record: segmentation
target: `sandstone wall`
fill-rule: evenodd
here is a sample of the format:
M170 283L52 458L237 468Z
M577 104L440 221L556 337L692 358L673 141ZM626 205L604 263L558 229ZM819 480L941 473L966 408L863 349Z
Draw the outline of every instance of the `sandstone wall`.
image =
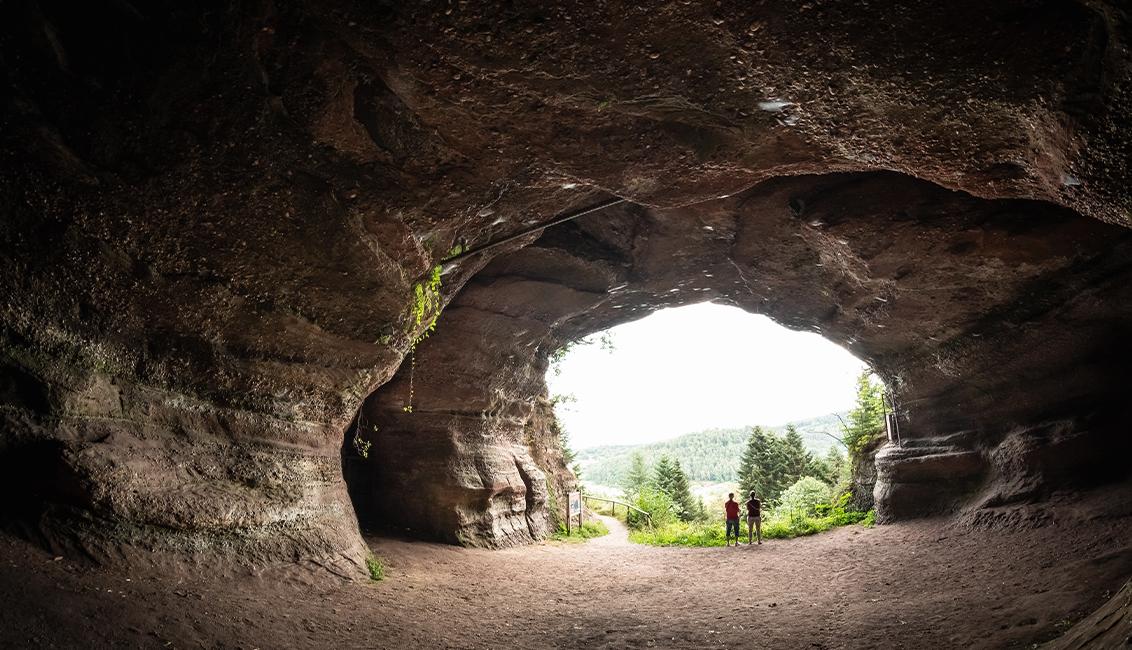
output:
M20 468L5 514L54 544L78 544L100 558L147 548L261 561L358 558L362 551L337 456L361 402L379 428L374 444L374 514L446 539L497 545L535 539L545 531L545 473L567 482L537 416L544 356L563 341L671 305L715 298L823 334L858 351L901 391L905 430L934 451L962 431L985 464L982 476L1013 476L1009 437L1065 422L1097 451L1120 435L1102 423L1121 397L1128 317L1126 288L1130 83L1127 18L1120 3L1096 2L808 3L751 2L542 5L353 2L127 3L95 0L81 4L43 1L0 5L0 60L6 85L0 119L0 453L5 467ZM408 348L425 327L414 314L431 269L460 239L476 246L610 194L630 199L625 210L524 240L446 275L439 332L418 349L414 414L401 413ZM894 455L880 468L894 491L916 483L921 461ZM1044 433L1018 443L1044 459Z
M1127 345L1115 332L1130 320L1126 252L1132 240L1125 230L1037 202L979 199L893 174L844 174L769 181L728 199L671 211L623 206L551 230L526 248L498 257L467 283L439 319L437 331L419 345L413 373L413 414L402 413L410 392L406 366L370 400L366 416L379 426L374 443L391 447L392 460L376 459L377 493L388 492L396 502L379 506L379 518L410 526L422 516L405 504L428 487L430 516L449 515L428 532L446 537L454 524L464 542L502 546L538 536L521 522L543 518L544 495L523 478L524 449L551 433L534 412L543 393L547 355L566 341L666 307L713 299L769 316L788 326L818 332L867 360L895 390L904 446L883 446L876 455L875 503L882 521L969 509L991 518L993 509L1040 499L1056 489L1119 477L1118 450L1127 448L1118 395ZM428 458L424 475L413 458ZM478 505L469 510L468 490Z

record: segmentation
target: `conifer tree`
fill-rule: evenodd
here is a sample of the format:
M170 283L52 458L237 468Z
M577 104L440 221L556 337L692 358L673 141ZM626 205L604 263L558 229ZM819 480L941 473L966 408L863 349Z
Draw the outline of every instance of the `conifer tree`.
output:
M741 494L746 495L753 491L762 496L762 486L760 482L760 468L758 462L760 452L764 442L765 435L760 427L756 426L752 428L740 459L738 474L738 480Z
M636 452L631 456L630 468L622 485L625 496L630 500L634 500L650 482L650 477L643 456L640 452Z
M787 424L786 433L782 441L783 481L784 487L792 485L801 478L813 470L813 456L805 447L803 440L793 424Z
M739 479L741 496L746 497L752 490L764 502L776 499L785 487L784 480L785 455L782 440L776 436L767 433L757 426L752 428L745 448L740 460Z
M708 517L702 498L693 497L693 520L698 521L706 521Z
M845 457L837 447L830 447L824 459L825 475L820 477L827 481L831 485L836 487L843 479L846 465L846 461Z
M855 407L848 414L848 423L843 438L848 446L850 457L855 458L859 455L873 438L881 434L885 427L883 399L884 386L879 382L873 382L871 370L866 369L857 377L857 398Z
M678 460L672 459L666 455L662 455L654 469L654 481L657 489L667 495L675 507L677 515L684 521L690 521L696 517L696 511L687 478Z

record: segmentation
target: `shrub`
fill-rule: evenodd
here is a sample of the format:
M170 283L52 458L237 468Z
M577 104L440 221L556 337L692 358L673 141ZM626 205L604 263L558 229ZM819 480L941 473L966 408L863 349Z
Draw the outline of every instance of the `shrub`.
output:
M806 516L818 515L817 507L828 502L830 498L830 487L825 483L813 477L803 477L785 490L781 496L778 511L788 513L800 513Z
M385 567L382 560L370 553L365 560L367 570L370 576L373 581L380 581L384 579L385 575Z
M868 527L872 527L876 525L876 512L874 509L870 509L865 516L861 521L861 525Z
M661 527L673 522L677 519L675 506L670 498L664 493L650 487L643 487L632 504L651 515L651 522L654 527ZM627 525L632 529L646 528L650 520L639 512L629 511L626 520Z

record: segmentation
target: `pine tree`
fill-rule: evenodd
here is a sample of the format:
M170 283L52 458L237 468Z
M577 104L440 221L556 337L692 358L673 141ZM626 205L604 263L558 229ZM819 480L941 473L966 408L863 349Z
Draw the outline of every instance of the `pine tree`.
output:
M677 515L684 521L691 521L697 514L686 475L683 470L679 461L672 459L666 455L662 455L654 469L654 482L657 489L667 495L675 507Z
M765 435L760 427L756 426L752 428L740 459L740 464L738 472L738 480L742 497L753 491L758 495L762 495L762 485L760 481L760 468L758 462L761 449L764 444Z
M846 466L846 460L844 456L837 447L831 447L828 451L824 460L824 464L826 472L824 479L831 485L835 487L839 485L844 477Z
M806 449L801 436L793 424L788 424L782 446L783 462L783 487L792 485L814 468L812 454Z
M706 521L708 518L707 512L703 502L702 498L693 498L693 520L698 521Z
M662 492L671 496L671 486L673 479L673 471L674 467L671 458L666 454L662 454L656 462L653 468L652 478L652 482L655 487Z
M857 377L857 398L855 407L848 414L848 424L843 437L848 447L850 456L854 458L860 454L872 439L879 435L884 429L883 384L872 381L872 372L866 369Z
M787 456L784 439L770 432L767 436L769 443L769 448L764 463L766 478L766 497L763 499L777 501L784 490L792 484L787 479Z
M780 439L763 431L761 427L752 427L747 443L740 460L739 481L742 501L753 491L764 502L776 499L785 486L783 482L783 468L785 456Z
M630 468L622 485L623 490L626 496L630 500L634 500L650 482L650 477L643 456L640 452L635 452L631 458Z

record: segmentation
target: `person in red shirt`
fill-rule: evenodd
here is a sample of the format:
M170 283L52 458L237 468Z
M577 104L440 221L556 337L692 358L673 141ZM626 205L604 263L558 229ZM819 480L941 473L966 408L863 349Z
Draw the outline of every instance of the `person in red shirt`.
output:
M732 531L734 531L735 543L735 547L739 546L740 527L739 512L739 505L734 499L734 493L728 493L728 499L725 503L726 523L726 544L729 548Z

